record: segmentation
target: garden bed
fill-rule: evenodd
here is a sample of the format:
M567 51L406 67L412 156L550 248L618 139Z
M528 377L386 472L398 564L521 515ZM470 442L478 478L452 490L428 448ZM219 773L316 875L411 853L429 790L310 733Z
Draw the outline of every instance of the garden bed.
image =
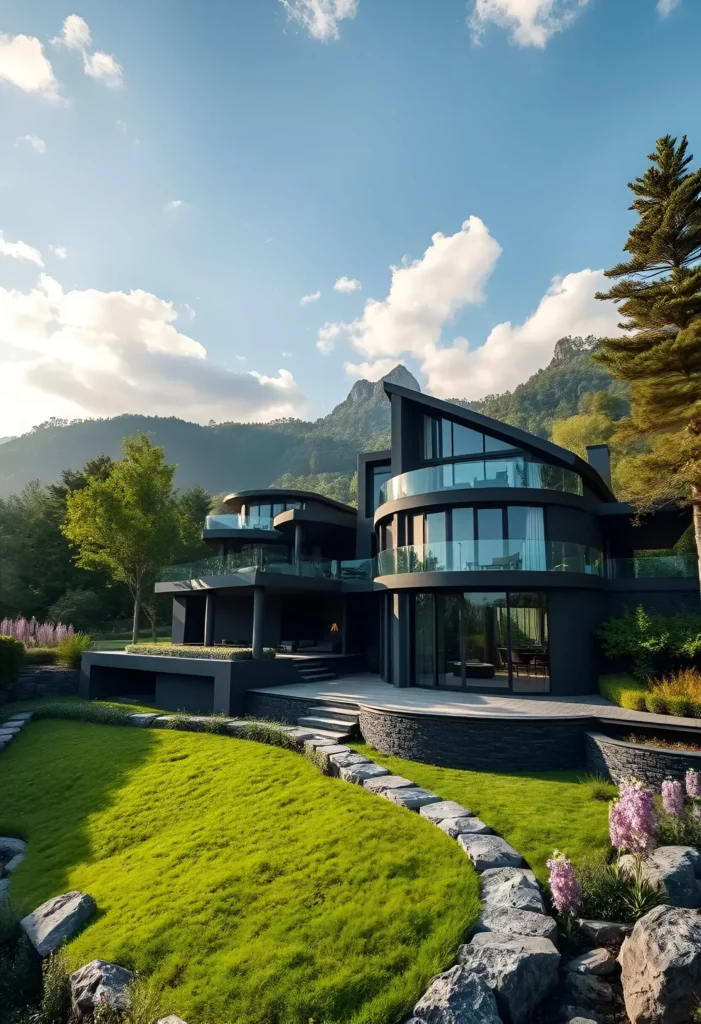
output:
M130 644L125 647L125 652L142 655L153 655L161 657L210 659L231 661L248 660L252 659L252 649L243 647L209 646L158 644L140 643L136 645ZM263 648L263 655L264 659L273 659L276 655L275 648Z
M701 770L701 749L679 749L675 744L684 741L664 739L662 745L655 745L655 737L636 736L635 740L610 736L596 731L586 735L587 768L592 773L619 783L621 779L633 776L658 790L666 778L674 778L683 783L687 769Z

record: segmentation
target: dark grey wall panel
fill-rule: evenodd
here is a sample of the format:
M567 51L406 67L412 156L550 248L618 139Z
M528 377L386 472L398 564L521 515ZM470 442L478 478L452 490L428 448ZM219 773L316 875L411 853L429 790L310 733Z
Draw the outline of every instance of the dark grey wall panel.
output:
M548 598L548 628L550 648L551 678L551 693L555 695L581 695L596 692L600 663L600 644L593 632L605 613L605 604L601 591L564 590L550 591Z
M155 702L157 707L169 711L184 711L194 714L211 714L214 709L214 678L195 675L176 675L168 673L158 673L156 677Z

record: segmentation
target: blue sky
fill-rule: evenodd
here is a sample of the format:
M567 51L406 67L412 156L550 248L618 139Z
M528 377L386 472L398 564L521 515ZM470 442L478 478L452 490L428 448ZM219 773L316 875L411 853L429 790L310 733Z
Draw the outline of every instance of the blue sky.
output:
M315 416L328 412L361 373L376 377L401 360L439 397L475 397L512 387L546 362L561 334L615 331L616 311L593 299L602 269L618 259L630 222L627 180L642 172L657 135L686 133L701 158L698 68L701 5L693 0L325 0L162 0L83 3L63 8L54 0L0 1L0 357L0 435L17 433L50 416L94 416L138 411L201 420L264 419L283 414Z

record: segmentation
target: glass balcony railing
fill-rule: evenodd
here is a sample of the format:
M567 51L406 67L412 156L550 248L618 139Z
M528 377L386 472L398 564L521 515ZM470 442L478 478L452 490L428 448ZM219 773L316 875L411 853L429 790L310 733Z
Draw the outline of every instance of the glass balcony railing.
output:
M377 576L421 572L466 571L531 571L570 572L603 576L603 561L601 552L595 548L572 542L526 540L508 540L451 542L407 546L381 552L377 558Z
M698 579L698 562L696 554L684 554L654 555L641 555L625 558L610 558L607 562L607 574L610 578L626 580L664 578L683 578Z
M210 515L205 518L204 530L274 530L273 517L237 514L219 514L217 515Z
M253 553L235 553L222 556L214 556L194 562L168 567L160 577L160 582L175 582L256 571L321 579L332 579L344 581L373 580L373 559L338 560L304 558L300 562L282 561L279 556L260 551Z
M562 468L535 461L530 461L522 457L497 459L488 459L423 467L391 478L382 485L379 496L380 504L401 498L454 489L515 488L544 489L582 495L582 481L578 474Z

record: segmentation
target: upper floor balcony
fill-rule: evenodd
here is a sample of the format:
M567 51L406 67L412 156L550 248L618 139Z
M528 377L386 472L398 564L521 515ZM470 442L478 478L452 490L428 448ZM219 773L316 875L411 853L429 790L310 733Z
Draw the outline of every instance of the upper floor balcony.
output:
M570 470L521 456L493 459L481 459L426 466L390 478L380 487L379 505L402 498L458 489L523 488L549 490L578 495L583 493L582 479L578 474Z
M204 531L250 530L264 530L269 531L274 529L274 517L269 515L246 514L242 512L234 514L223 514L209 515L205 518Z
M213 556L189 563L170 566L161 575L160 582L167 583L255 572L261 572L325 580L351 581L371 581L374 577L373 559L340 560L304 557L298 560L284 560L277 554L260 550Z

